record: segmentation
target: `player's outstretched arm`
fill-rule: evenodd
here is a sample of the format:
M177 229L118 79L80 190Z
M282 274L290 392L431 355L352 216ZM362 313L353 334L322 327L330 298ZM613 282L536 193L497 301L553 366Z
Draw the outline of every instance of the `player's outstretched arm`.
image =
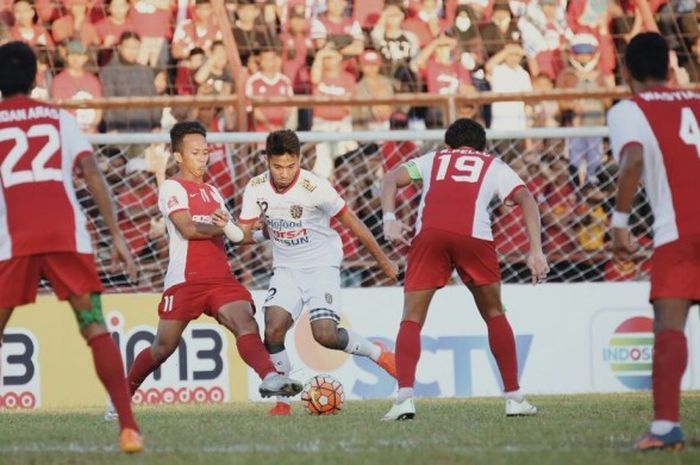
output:
M549 270L546 257L543 253L541 239L541 227L540 214L537 203L531 193L525 188L518 188L512 196L512 201L520 206L523 215L529 242L529 249L526 261L528 267L531 272L533 285L539 283L545 280Z
M617 188L616 204L611 223L612 227L613 251L618 258L626 260L631 258L638 248L637 244L633 244L628 227L629 219L643 170L643 147L638 144L629 144L624 147L620 154L620 167Z
M189 210L180 210L175 212L170 215L170 219L183 237L188 240L200 240L209 239L224 234L224 228L229 221L230 217L227 213L218 208L212 215L213 224L209 224L196 222L192 220Z
M386 256L377 242L367 227L357 217L348 207L337 218L345 227L349 228L352 232L365 247L375 259L384 272L395 282L398 276L398 266L394 263Z
M135 263L120 229L119 228L115 209L110 190L96 160L95 156L91 154L80 159L80 168L88 189L107 226L112 239L112 271L116 272L118 264L121 261L125 266L127 276L134 282L137 278L137 268Z
M413 182L405 166L401 166L389 172L383 177L381 185L381 202L383 213L383 231L385 239L395 244L402 243L406 245L410 245L408 238L406 236L410 231L410 227L396 219L395 213L396 207L396 194L399 187L404 187L409 185Z

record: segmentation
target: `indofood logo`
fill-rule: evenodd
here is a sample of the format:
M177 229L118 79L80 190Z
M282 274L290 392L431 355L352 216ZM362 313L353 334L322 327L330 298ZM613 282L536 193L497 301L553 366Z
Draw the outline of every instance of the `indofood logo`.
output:
M653 319L646 317L634 317L626 320L617 326L607 346L603 348L603 360L621 383L628 388L638 390L651 389L652 360L654 339L653 330Z

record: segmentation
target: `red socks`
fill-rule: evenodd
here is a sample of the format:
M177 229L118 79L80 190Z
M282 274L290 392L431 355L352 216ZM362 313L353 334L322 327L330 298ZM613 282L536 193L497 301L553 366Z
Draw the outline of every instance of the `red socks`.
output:
M237 338L236 343L239 354L245 363L249 366L263 379L270 373L277 373L268 353L264 346L260 336L256 333L249 333Z
M108 333L103 333L92 338L87 342L91 349L96 372L100 380L108 392L115 409L119 415L120 429L129 428L139 430L132 412L129 393L124 375L122 360L118 348Z
M505 313L487 320L489 346L498 366L502 379L504 387L504 392L518 391L519 387L518 381L517 356L514 336L510 325L505 315Z
M654 419L675 422L679 422L680 416L680 395L681 381L688 362L688 351L686 338L684 332L677 330L662 330L655 335L652 376L654 407Z
M417 364L421 355L420 325L413 321L405 320L401 322L396 343L396 362L398 382L399 388L413 388L415 383L415 376Z
M140 386L149 375L159 367L161 363L154 361L150 346L140 352L134 361L128 374L127 379L130 395L133 396Z

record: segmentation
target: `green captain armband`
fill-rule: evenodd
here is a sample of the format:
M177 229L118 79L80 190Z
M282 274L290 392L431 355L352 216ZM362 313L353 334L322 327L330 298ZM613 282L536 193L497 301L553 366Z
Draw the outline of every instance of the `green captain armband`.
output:
M81 331L91 324L95 323L100 324L105 324L103 313L102 315L101 299L99 294L91 294L90 298L91 304L91 308L88 310L83 310L75 313Z
M408 172L411 181L416 182L422 182L422 176L420 170L415 162L409 161L403 164Z

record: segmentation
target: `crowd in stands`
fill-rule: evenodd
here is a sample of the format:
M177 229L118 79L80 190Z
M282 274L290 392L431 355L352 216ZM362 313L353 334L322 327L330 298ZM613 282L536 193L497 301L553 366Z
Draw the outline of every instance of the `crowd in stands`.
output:
M672 85L700 84L700 9L694 0L223 0L227 20L222 22L211 0L0 0L0 41L24 40L37 50L39 69L35 96L56 99L173 95L228 95L240 85L247 97L309 95L384 98L407 92L470 96L482 91L525 92L533 90L606 88L622 83L620 61L626 42L640 31L656 30L665 36L672 49ZM603 247L610 196L601 182L611 170L605 141L599 138L574 138L545 148L546 142L529 140L517 147L507 141L493 147L529 180L531 189L540 195L546 232L555 253L589 252ZM445 116L439 108L381 105L354 108L340 105L302 109L250 107L247 125L253 132L283 128L323 131L380 130L401 127L416 129L443 127ZM568 101L545 101L530 105L517 101L459 108L458 115L476 118L492 129L603 125L610 100L584 99ZM145 132L166 130L178 119L197 118L214 131L232 130L236 122L232 107L195 109L145 108L73 111L85 132ZM371 150L352 141L318 144L311 158L313 171L336 182L338 189L357 190L353 183L344 185L337 172L350 171L348 154L365 154L352 163L367 165L370 153L378 156L377 169L364 167L374 174L426 149L390 141ZM104 167L121 170L115 179L130 179L116 198L130 212L153 209L152 193L129 190L129 183L148 183L142 163L131 159L144 149L138 147L112 158L113 150L105 149ZM231 146L221 145L212 150L212 178L233 204L246 175L231 163ZM162 226L147 213L136 218L129 214L127 227L142 232L133 245L155 257ZM581 261L563 266L562 280L568 271L598 279L606 273L604 262L587 263L582 269ZM238 57L225 45L223 24L230 26ZM498 224L517 212L500 208L494 212ZM497 231L501 238L518 235L507 227ZM232 72L232 60L243 64L240 73ZM642 227L640 241L648 240L648 230ZM521 251L506 244L504 254Z

